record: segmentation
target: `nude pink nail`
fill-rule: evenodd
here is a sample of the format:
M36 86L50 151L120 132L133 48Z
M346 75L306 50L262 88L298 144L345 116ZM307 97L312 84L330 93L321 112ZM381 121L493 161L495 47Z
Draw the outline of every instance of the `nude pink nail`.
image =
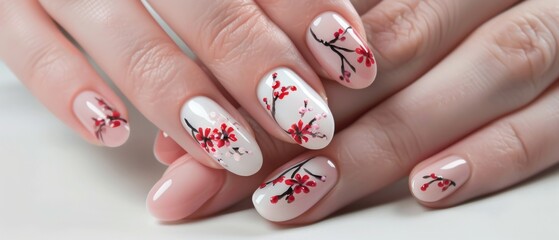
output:
M114 109L113 105L112 105L99 95L91 91L81 92L75 99L73 106L74 113L83 125L87 129L101 142L106 146L111 147L116 147L125 143L129 136L130 132L128 122L121 114L118 110Z
M354 30L345 19L335 12L325 12L314 19L309 27L307 35L307 45L325 71L329 74L331 78L339 80L341 84L351 88L364 88L370 85L374 80L376 76L377 70L375 59L372 52L357 31Z
M311 208L319 201L333 188L337 181L338 175L336 168L333 162L326 158L322 157L313 157L291 166L262 184L254 193L252 198L255 208L261 216L271 221L277 222L290 220L299 216Z
M469 179L470 173L470 169L468 163L462 158L456 156L452 156L433 163L417 173L412 178L411 189L414 196L421 201L428 202L436 202L450 195L465 183Z
M220 189L224 180L224 174L219 174L218 170L211 169L202 165L187 155L184 155L172 163L164 174L162 178L156 183L148 194L147 203L148 208L152 215L162 221L176 221L186 218L197 210Z

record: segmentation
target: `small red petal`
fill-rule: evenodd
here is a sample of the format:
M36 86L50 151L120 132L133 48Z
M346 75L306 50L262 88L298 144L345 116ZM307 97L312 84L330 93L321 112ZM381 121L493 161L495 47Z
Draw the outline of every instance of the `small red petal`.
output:
M299 194L301 192L302 188L302 187L298 185L294 188L294 192L297 194Z
M356 53L361 55L362 53L363 55L363 49L361 48L356 48L355 51Z
M295 197L293 195L289 195L291 196L288 196L287 201L288 199L288 203L290 203L294 201L295 201Z
M358 63L362 63L364 59L364 58L365 57L361 56L357 59Z
M113 128L119 127L121 125L120 121L113 121L110 123L110 127Z
M278 202L279 198L277 195L272 197L271 197L270 201L272 204L276 204Z
M280 85L280 81L275 81L273 86L272 87L273 89L277 89Z
M115 118L119 118L120 117L120 113L117 111L113 111L112 116Z

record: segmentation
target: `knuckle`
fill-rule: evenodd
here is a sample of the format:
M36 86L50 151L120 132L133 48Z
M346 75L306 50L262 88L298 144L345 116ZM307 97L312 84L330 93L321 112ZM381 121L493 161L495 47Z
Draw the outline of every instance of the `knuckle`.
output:
M448 7L446 1L418 0L401 0L399 1L389 1L383 2L384 7L379 9L379 11L373 11L365 20L365 24L373 31L368 31L368 39L372 39L376 48L383 57L391 64L395 66L405 63L420 55L428 53L430 48L439 46L443 35L445 26L448 26L447 21L443 20L448 18Z
M556 36L559 32L554 31L550 25L546 23L547 13L543 12L526 12L513 18L498 22L495 28L492 24L486 29L489 33L488 43L487 47L496 64L510 71L509 72L512 76L513 84L517 84L525 88L527 83L532 91L536 92L544 87L542 76L548 72L557 60L557 45Z
M17 2L18 1L12 1L0 0L0 27L14 14L15 10L15 6Z
M262 32L267 28L258 25L266 22L262 20L263 16L257 6L249 1L227 1L220 4L220 6L210 11L211 18L204 18L212 20L205 21L201 28L205 31L199 31L200 33L198 42L202 43L205 55L214 62L227 62L233 59L238 59L250 51L246 50L247 46L251 46L251 44L257 42L260 37L266 35Z
M497 127L497 141L495 151L497 152L497 156L501 156L503 160L504 159L510 160L502 164L513 164L514 168L520 173L524 172L534 166L534 161L532 161L530 155L528 147L518 127L512 122L507 121L499 124L501 125Z
M393 166L400 172L408 172L414 164L421 149L419 138L410 126L398 112L393 109L384 108L378 110L373 114L365 115L362 119L365 125L362 129L364 129L366 136L359 139L368 139L367 148L374 149L375 154L374 159L385 159L389 165ZM362 156L357 157L362 158Z
M30 54L24 71L27 75L26 79L27 79L34 84L28 84L33 88L42 89L40 88L49 87L46 89L58 89L58 87L65 90L67 81L61 81L61 79L69 79L73 76L70 75L74 73L76 69L80 69L79 63L73 59L60 48L58 44L42 43L28 43L31 45L36 45L37 50ZM58 84L62 86L53 86ZM37 40L29 40L33 42Z
M179 79L178 76L187 69L182 53L170 42L158 39L152 39L139 42L132 47L133 49L129 55L126 72L126 76L124 79L124 87L142 104L155 106L160 98L173 95L170 91L177 90L179 92L180 88L170 86L182 86L178 83Z

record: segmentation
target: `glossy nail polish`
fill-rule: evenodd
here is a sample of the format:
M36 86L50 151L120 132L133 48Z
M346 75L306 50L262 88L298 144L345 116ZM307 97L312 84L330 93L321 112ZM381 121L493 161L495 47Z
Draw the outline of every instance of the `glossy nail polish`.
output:
M130 131L128 121L114 107L98 94L91 91L84 91L75 98L73 105L73 109L76 116L84 126L87 129L102 143L106 146L111 147L116 147L125 143L129 136Z
M254 192L252 199L254 205L259 214L268 220L278 222L290 220L299 216L311 208L327 194L337 182L338 174L334 163L328 159L323 157L313 157L298 163L284 170L279 174L262 183L258 189Z
M450 195L464 184L468 179L470 175L470 169L468 163L462 158L454 156L451 156L435 162L421 170L412 177L411 189L414 196L421 201L428 202L436 202Z
M257 172L262 167L262 153L255 139L235 120L220 106L208 97L193 97L183 105L181 112L181 122L183 126L199 145L208 154L227 170L235 174L243 176L248 176Z
M334 132L334 121L332 114L325 101L304 81L294 72L287 68L277 68L265 76L260 82L257 88L257 95L261 104L273 119L293 141L306 148L311 149L320 149L326 147L332 139Z
M313 20L308 30L306 40L309 48L317 60L332 79L338 79L341 84L351 88L364 88L370 85L374 80L376 76L377 70L375 59L372 52L362 38L344 18L335 12L326 12L321 14Z
M160 180L156 183L148 194L147 203L148 208L152 215L163 221L176 221L189 216L204 204L204 203L218 192L222 186L224 179L224 174L215 174L217 170L211 169L202 165L187 155L179 158L171 164Z

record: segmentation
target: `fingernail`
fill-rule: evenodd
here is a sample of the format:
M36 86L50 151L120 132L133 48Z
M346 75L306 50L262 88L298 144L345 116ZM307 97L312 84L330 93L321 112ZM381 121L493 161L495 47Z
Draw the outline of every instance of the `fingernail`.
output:
M176 221L187 217L193 213L198 209L209 199L217 193L221 187L224 179L222 174L215 174L215 170L206 167L189 157L183 156L175 161L168 169L160 180L154 186L148 194L147 203L148 208L152 215L162 221Z
M428 202L433 202L438 201L450 195L465 183L468 179L470 175L470 168L466 161L462 158L455 156L451 156L431 164L413 176L411 186L413 195L421 201Z
M262 184L254 193L252 199L255 208L261 216L271 221L278 222L290 220L299 216L308 210L326 195L330 191L337 181L338 175L336 168L333 162L326 158L322 157L314 157L298 163L285 170Z
M363 38L352 27L345 19L335 12L325 12L314 19L309 27L307 35L307 45L317 60L332 79L338 79L341 84L351 88L364 88L370 85L374 80L376 76L377 70L375 59L372 52L368 47L367 43L362 40Z
M195 97L185 103L181 111L181 121L183 126L199 145L203 149L224 168L233 173L242 176L248 176L257 172L262 167L262 153L255 139L235 120L220 106L212 100L206 97Z
M80 121L100 142L109 147L116 147L125 143L129 136L130 132L128 122L121 113L117 110L108 102L98 94L90 91L84 91L75 98L73 105L73 109L75 114Z
M257 89L257 95L263 107L283 130L288 135L297 143L302 146L309 149L319 149L323 148L329 144L334 134L334 121L331 112L326 103L313 89L294 72L287 68L278 68L265 76L260 82Z

